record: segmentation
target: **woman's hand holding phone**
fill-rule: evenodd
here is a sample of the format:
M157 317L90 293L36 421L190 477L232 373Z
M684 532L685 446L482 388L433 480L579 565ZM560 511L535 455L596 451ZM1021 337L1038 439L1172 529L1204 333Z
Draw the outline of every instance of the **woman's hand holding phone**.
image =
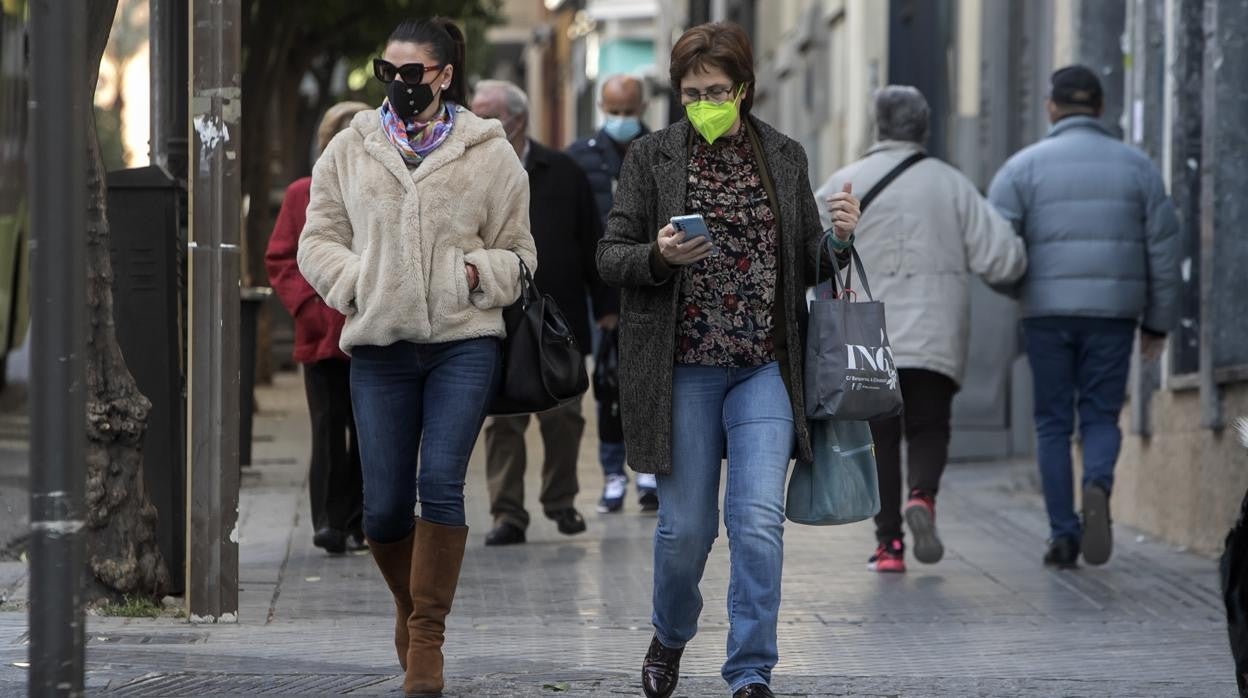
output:
M671 266L684 266L695 263L710 256L713 247L708 237L698 236L687 240L685 233L678 231L673 225L668 224L658 232L656 240L662 257Z

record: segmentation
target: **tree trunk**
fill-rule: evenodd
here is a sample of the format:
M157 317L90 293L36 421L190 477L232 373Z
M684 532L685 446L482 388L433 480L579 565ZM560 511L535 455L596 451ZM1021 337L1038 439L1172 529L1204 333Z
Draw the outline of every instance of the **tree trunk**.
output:
M273 223L269 202L271 189L274 142L273 95L281 86L287 55L291 52L297 27L283 21L281 3L260 2L255 17L245 16L244 25L245 43L248 50L242 76L242 91L247 104L242 115L241 173L243 193L248 199L249 207L242 238L242 272L244 285L263 285L268 283L263 258Z
M107 187L93 112L88 109L88 213L86 237L88 260L87 298L89 323L86 363L87 397L87 493L88 563L92 579L87 598L115 598L123 594L159 598L169 586L169 574L156 540L157 512L144 492L142 450L150 402L139 390L126 365L116 338L113 315L112 284L113 278L106 204ZM100 65L119 0L94 0L88 4L89 89L93 94Z

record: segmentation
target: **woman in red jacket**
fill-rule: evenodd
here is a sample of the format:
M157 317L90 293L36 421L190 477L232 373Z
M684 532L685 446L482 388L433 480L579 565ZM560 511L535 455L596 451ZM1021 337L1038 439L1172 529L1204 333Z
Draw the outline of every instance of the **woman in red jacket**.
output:
M295 322L294 360L303 365L303 374L312 427L312 449L309 484L315 545L333 554L366 549L362 528L362 475L350 397L348 356L338 348L345 317L327 306L300 273L295 258L310 196L311 176L297 180L288 187L265 257L270 283ZM360 102L343 102L329 109L317 130L318 152L323 152L335 134L349 125L354 114L371 108Z

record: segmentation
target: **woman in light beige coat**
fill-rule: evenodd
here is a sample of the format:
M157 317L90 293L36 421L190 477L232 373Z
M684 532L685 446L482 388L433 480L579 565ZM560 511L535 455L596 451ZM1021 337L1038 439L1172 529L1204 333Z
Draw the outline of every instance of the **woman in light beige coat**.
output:
M347 316L340 347L351 355L351 396L358 429L364 481L364 529L373 555L395 599L395 643L408 695L439 695L443 686L443 625L454 599L466 537L463 490L469 455L500 381L503 309L519 298L520 260L535 270L536 249L528 228L528 179L499 122L479 119L464 108L463 35L448 19L405 22L394 31L382 57L374 62L375 76L387 86L387 100L379 110L360 113L332 142L314 169L310 203L298 253L299 269L328 305Z
M899 373L905 408L902 416L872 422L883 506L876 520L877 547L868 567L876 572L905 572L900 452L903 435L908 444L908 498L903 515L914 537L914 555L920 562L935 563L943 557L943 546L935 528L935 498L947 459L952 401L963 379L969 346L971 274L976 274L990 284L1008 284L1022 277L1026 269L1025 243L958 169L930 156L912 165L880 192L864 211L856 233L856 245L865 265L875 299L885 302L888 334ZM863 158L834 174L815 194L823 209L825 199L851 182L854 192L868 192L896 166L924 150L929 128L929 108L923 95L914 87L888 86L876 93L875 108L879 140ZM824 226L831 225L826 212Z

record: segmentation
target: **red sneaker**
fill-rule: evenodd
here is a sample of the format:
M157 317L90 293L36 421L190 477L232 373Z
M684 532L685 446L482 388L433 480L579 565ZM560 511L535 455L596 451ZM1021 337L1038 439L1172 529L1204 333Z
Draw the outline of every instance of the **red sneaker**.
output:
M873 556L869 559L868 570L883 573L902 573L906 572L904 557L904 545L901 540L893 540L886 544L879 544Z
M917 489L911 491L908 501L903 511L904 517L912 533L914 540L914 555L921 563L932 564L939 562L944 555L944 547L938 535L935 523L935 496Z

